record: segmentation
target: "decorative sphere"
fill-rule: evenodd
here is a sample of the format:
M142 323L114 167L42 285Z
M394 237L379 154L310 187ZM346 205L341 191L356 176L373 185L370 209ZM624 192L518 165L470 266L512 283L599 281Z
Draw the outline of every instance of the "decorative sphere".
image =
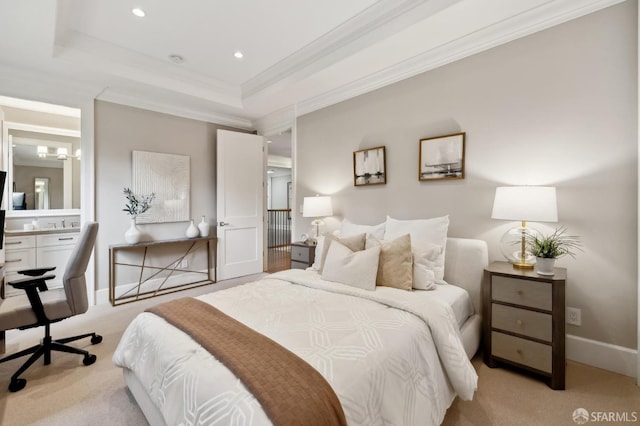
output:
M504 234L500 242L500 248L502 253L510 263L515 263L521 261L522 242L523 232L525 236L525 261L530 264L536 264L536 258L530 253L529 246L526 242L527 239L535 236L540 237L540 233L532 228L528 228L517 227L511 229Z

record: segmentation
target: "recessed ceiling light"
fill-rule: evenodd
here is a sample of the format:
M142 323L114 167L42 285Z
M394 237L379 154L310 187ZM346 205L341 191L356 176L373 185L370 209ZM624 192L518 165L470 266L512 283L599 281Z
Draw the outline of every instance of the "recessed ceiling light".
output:
M184 62L184 58L181 55L177 54L172 54L168 56L168 57L173 63L180 64Z
M270 144L272 143L272 140L267 140L267 143Z
M268 174L272 174L275 172L272 170L268 170L267 172Z
M138 17L144 17L146 16L146 12L143 9L139 8L135 7L137 8L133 8L132 11L133 14Z
M242 52L238 50L234 52L234 57L237 59L242 59L244 56L243 52Z

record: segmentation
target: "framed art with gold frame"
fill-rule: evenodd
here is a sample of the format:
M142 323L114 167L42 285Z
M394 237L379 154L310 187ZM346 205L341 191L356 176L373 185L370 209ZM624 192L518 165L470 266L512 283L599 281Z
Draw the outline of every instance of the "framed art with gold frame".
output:
M355 151L353 154L354 176L354 186L377 185L386 184L386 165L385 146Z
M465 132L457 133L434 137L420 139L419 144L419 181L451 180L464 179L465 163Z

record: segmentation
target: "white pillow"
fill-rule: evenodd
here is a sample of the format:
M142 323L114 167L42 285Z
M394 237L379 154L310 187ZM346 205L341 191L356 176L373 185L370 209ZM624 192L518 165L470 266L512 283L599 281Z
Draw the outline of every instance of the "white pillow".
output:
M320 271L322 262L322 254L324 250L325 241L325 237L323 236L318 236L317 238L317 242L315 252L315 257L314 262L311 267L313 270Z
M341 237L349 236L354 235L365 233L367 236L371 235L380 240L382 240L384 236L386 223L384 222L377 225L363 225L352 223L348 219L344 219L339 232Z
M436 280L436 272L439 268L437 263L443 251L443 247L424 241L412 245L411 249L413 257L413 289L430 290L435 288Z
M434 271L436 283L445 283L443 279L444 277L445 253L449 220L448 215L429 219L411 220L397 220L387 216L385 231L385 239L390 240L398 237L404 234L409 233L411 237L412 245L427 242L434 244L442 248L442 252L437 258L434 263Z
M380 250L380 246L364 250L353 252L347 247L337 241L332 241L329 247L321 275L323 279L336 282L371 291L375 290L378 265Z

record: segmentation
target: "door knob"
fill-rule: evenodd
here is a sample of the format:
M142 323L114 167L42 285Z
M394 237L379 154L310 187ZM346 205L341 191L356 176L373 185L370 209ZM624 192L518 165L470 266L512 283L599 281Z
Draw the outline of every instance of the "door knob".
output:
M228 223L226 223L222 221L218 223L218 226L222 227L230 224Z

